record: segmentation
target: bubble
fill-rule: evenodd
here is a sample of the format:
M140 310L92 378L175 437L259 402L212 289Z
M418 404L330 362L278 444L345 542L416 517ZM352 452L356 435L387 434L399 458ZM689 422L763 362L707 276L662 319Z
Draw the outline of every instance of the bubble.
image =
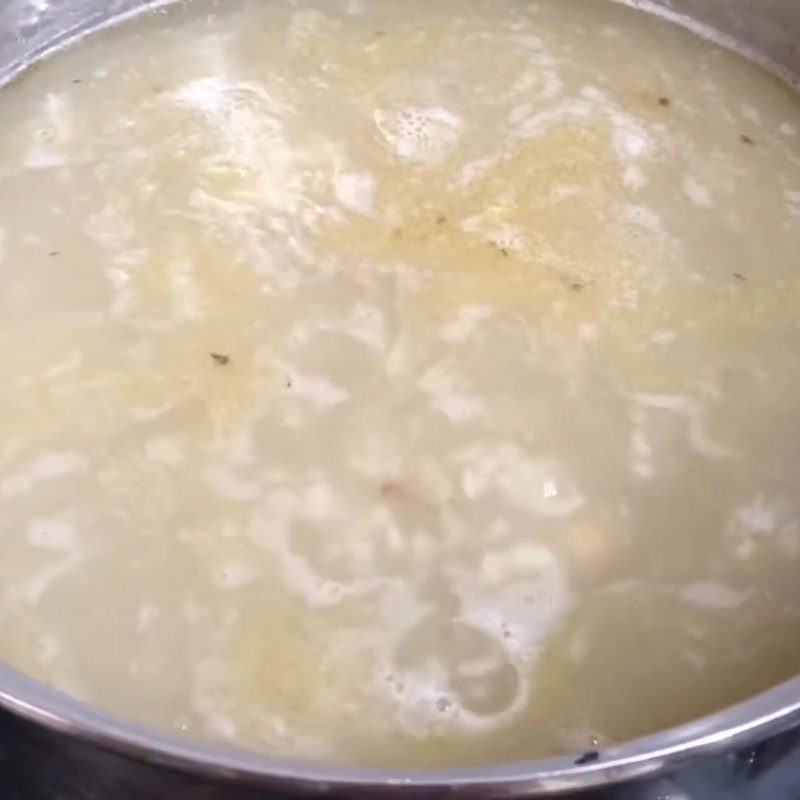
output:
M384 138L400 157L415 162L435 162L444 158L455 148L463 133L463 122L460 117L442 107L409 107L398 112L392 113L379 110L374 113L374 121Z

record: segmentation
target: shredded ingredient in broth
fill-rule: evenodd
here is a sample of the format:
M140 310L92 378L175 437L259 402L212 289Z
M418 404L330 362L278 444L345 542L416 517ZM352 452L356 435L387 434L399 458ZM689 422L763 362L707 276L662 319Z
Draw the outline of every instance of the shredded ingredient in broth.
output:
M281 3L196 0L91 37L0 91L0 537L0 655L22 670L127 718L284 757L420 767L521 759L575 750L591 761L606 744L689 720L764 689L800 670L800 492L800 270L800 103L787 87L756 67L664 21L600 0L340 0Z

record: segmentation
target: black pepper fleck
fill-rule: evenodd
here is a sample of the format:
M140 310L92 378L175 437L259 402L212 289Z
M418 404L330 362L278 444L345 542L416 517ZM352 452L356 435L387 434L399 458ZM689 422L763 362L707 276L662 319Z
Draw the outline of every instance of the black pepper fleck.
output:
M56 257L60 255L60 251L50 251L49 253L49 257Z
M738 272L734 272L733 275L735 278L741 281L746 281L747 279L744 275Z
M671 103L671 102L670 98L663 96L659 98L658 102L660 106L664 107L668 107Z
M741 134L740 139L741 142L745 144L750 146L754 145L754 141L751 137L746 134Z
M598 760L600 756L597 751L592 750L584 753L573 762L577 765L583 765L592 763Z
M211 358L218 364L222 366L229 364L231 359L228 355L216 353L210 353Z

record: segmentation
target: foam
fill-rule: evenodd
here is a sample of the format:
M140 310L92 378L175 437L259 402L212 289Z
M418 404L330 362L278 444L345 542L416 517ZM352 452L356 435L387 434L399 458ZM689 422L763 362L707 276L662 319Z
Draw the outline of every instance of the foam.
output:
M554 517L571 515L586 501L566 474L564 467L550 457L531 458L518 445L511 443L500 443L493 445L478 445L461 452L457 457L457 461L463 464L462 487L468 498L475 499L483 496L493 487L512 505L528 513Z
M156 605L152 603L143 603L138 609L136 613L136 628L139 633L145 633L154 625L161 616L161 609Z
M637 428L631 432L630 449L631 469L638 477L649 481L654 479L657 475L657 470L654 461L654 453L643 432Z
M424 107L412 106L393 113L381 110L375 111L373 117L376 126L385 139L393 148L399 157L412 162L433 163L443 160L457 145L463 134L464 124L461 117L440 106Z
M258 580L260 576L260 571L258 567L252 564L239 560L233 560L226 563L217 571L215 579L216 585L225 590L234 590L242 588Z
M714 610L732 610L741 607L748 599L750 593L737 590L723 584L711 581L691 583L680 590L681 599L693 605Z
M635 164L628 164L623 173L623 186L630 191L636 192L643 188L647 185L647 179L641 167Z
M695 205L702 208L709 208L712 204L712 199L709 189L692 176L690 175L684 177L682 185L684 195Z
M61 558L45 565L36 571L29 577L12 587L12 594L20 594L29 605L35 606L54 584L84 562L86 556L81 550L67 553Z
M800 190L788 190L784 192L787 209L791 217L795 219L800 219Z
M468 382L455 372L453 365L447 362L443 362L426 370L419 381L419 387L428 395L431 407L445 416L453 424L463 424L482 414L485 404L484 398L470 390Z
M777 504L769 500L764 494L757 496L747 504L735 509L735 520L749 533L758 535L769 534L775 531L778 523L779 512Z
M32 460L20 471L0 481L0 496L7 498L16 497L30 492L35 485L42 481L47 481L84 471L88 468L89 462L87 458L77 453L69 452L57 452L53 451L44 454Z
M324 411L344 403L351 397L349 392L333 383L330 379L322 375L316 375L301 372L285 363L280 363L280 367L283 373L289 376L288 381L291 386L291 397L301 398L311 407L318 411Z
M530 666L548 632L563 618L571 604L565 579L554 553L544 547L521 544L509 551L504 546L487 554L498 568L476 574L452 564L447 573L453 589L460 598L461 612L457 620L438 623L454 631L462 630L471 644L457 663L451 664L435 651L429 653L424 638L403 659L413 658L412 663L399 662L392 656L377 674L377 682L396 722L415 735L425 735L435 730L488 730L505 726L528 706L532 690ZM433 621L429 618L405 627L399 642L408 641ZM511 686L513 693L500 708L494 705ZM510 680L511 684L497 696L498 688ZM463 635L459 634L456 641L463 641ZM476 650L480 639L484 643Z
M385 314L377 306L361 302L357 302L345 313L335 318L317 315L296 322L289 333L288 340L293 347L302 347L307 345L320 335L331 332L341 332L379 353L385 352L387 347L387 336Z
M442 324L440 328L440 335L443 340L450 343L466 342L478 328L480 324L489 318L493 312L492 306L483 305L472 305L459 307L455 319Z
M637 404L646 409L665 411L686 418L690 444L695 451L708 458L715 459L722 459L734 457L735 453L728 447L718 442L713 441L705 429L705 414L698 402L686 396L676 395L639 393L634 395L633 399Z
M530 137L543 135L555 127L566 122L581 122L589 119L595 111L594 103L584 100L569 100L556 107L539 112L523 119L512 127L518 135Z
M62 518L54 517L45 518L38 518L29 523L26 534L26 540L32 547L53 552L64 553L75 553L79 547L79 540L73 523Z
M367 172L343 172L337 171L334 176L334 188L337 199L346 208L363 215L371 215L374 211L374 198L377 187L375 176Z
M209 465L205 471L205 479L211 487L220 497L234 502L245 503L256 499L259 495L261 487L258 481L250 478L243 477L237 473L233 465L221 461Z
M148 459L168 467L176 467L185 462L185 453L180 441L177 437L162 436L150 439L145 444L145 454Z

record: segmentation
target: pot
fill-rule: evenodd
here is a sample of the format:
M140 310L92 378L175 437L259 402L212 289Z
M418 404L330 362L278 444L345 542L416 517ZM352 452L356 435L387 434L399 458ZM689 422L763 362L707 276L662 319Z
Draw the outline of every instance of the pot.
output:
M730 797L731 790L752 778L754 766L765 752L782 755L800 739L800 677L727 710L663 732L602 750L527 763L435 771L392 771L283 762L240 751L189 742L113 718L0 664L0 783L4 800L58 798L67 800L266 800L275 797L476 798L583 797L626 798L687 797L673 792L676 787L693 786L691 798ZM800 5L794 0L630 0L631 4L666 17L736 49L795 84L800 83ZM0 85L59 46L154 4L135 0L0 0ZM768 800L791 797L774 786ZM797 788L800 774L789 782Z

